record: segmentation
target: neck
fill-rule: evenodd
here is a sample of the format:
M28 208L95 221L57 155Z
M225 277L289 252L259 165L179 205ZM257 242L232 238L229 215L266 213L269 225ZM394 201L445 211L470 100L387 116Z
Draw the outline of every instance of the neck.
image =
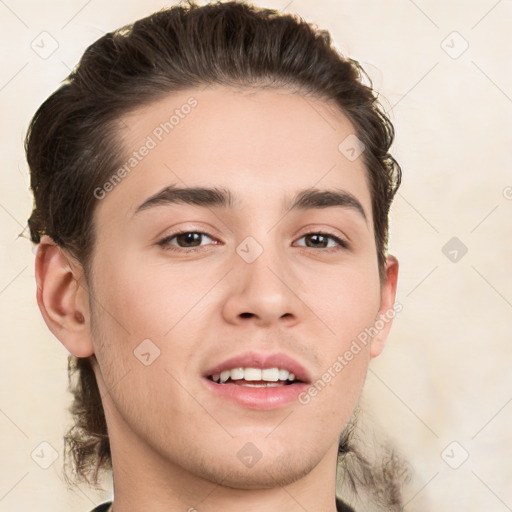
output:
M312 470L294 482L283 484L279 481L272 486L252 489L223 485L221 474L217 482L198 476L158 454L131 431L122 421L113 426L115 433L111 437L111 447L114 488L114 512L135 512L146 510L153 512L168 512L173 509L189 512L240 512L240 503L243 503L244 512L263 512L283 510L290 512L336 512L335 495L337 451L337 442L333 443L328 452Z

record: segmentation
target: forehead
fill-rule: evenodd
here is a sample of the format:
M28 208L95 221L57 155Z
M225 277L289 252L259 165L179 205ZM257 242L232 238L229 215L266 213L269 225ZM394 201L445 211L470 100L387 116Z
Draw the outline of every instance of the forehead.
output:
M230 189L236 197L238 206L252 200L260 206L270 206L273 200L283 203L283 195L289 198L298 190L309 188L340 188L356 196L367 212L371 212L371 200L363 158L346 151L356 139L353 125L333 102L311 98L287 89L237 89L217 86L198 89L192 89L175 93L126 115L121 121L119 134L125 153L123 178L100 204L99 209L116 208L112 203L124 203L125 213L133 212L143 199L168 185L218 187Z

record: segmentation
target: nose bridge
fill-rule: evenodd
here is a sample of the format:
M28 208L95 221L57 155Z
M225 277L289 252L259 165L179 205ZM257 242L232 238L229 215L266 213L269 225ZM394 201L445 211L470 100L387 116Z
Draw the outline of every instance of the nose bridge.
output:
M240 259L235 266L239 271L245 287L256 287L261 291L272 294L278 294L283 293L281 289L284 285L275 275L284 276L287 272L288 263L284 254L282 248L272 234L259 235L257 240L254 236L247 236L237 247L236 251Z
M248 316L255 316L262 322L266 323L277 320L282 317L297 316L297 296L292 292L290 280L292 281L290 266L283 244L279 244L274 233L267 234L262 229L258 235L247 236L236 248L236 255L234 265L233 286L231 292L229 311L231 317L244 318Z

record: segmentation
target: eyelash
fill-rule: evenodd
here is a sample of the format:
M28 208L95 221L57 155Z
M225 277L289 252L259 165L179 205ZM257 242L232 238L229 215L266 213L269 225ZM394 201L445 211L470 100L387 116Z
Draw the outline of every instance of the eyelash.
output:
M187 248L169 245L169 242L178 236L185 234L190 234L192 233L201 235L205 235L213 240L215 238L207 233L200 231L187 230L174 233L166 237L157 243L166 251L167 251L192 253L202 249L203 246ZM310 235L320 235L334 240L338 245L338 247L322 248L318 249L312 248L314 247L300 246L307 249L320 250L329 253L345 249L349 249L349 245L346 241L331 233L322 231L313 231L302 235L299 239L303 238Z

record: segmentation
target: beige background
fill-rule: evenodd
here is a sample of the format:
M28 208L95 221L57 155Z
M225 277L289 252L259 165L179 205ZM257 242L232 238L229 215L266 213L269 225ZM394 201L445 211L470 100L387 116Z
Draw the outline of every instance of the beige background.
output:
M397 130L395 153L404 170L404 182L392 209L391 251L399 257L401 267L398 296L404 310L397 316L385 353L371 365L363 403L376 422L390 434L415 468L415 476L406 492L407 511L512 511L512 466L511 462L512 384L510 376L512 300L512 166L512 130L511 1L343 0L270 0L255 3L295 13L331 31L340 50L363 63L385 100ZM155 0L22 0L1 0L0 9L1 67L0 71L1 143L0 200L0 304L2 343L0 402L0 512L19 510L46 512L87 511L111 495L109 490L99 494L87 488L67 490L61 476L62 436L69 423L65 350L46 328L35 302L34 257L30 241L16 236L24 229L32 204L22 142L31 115L75 65L87 45L108 31L170 4ZM468 248L468 252L453 263L441 249L454 236ZM34 449L46 463L52 450L41 442L50 443L59 458L45 470L31 458ZM43 36L47 52L55 40L59 46L50 57L32 50Z

